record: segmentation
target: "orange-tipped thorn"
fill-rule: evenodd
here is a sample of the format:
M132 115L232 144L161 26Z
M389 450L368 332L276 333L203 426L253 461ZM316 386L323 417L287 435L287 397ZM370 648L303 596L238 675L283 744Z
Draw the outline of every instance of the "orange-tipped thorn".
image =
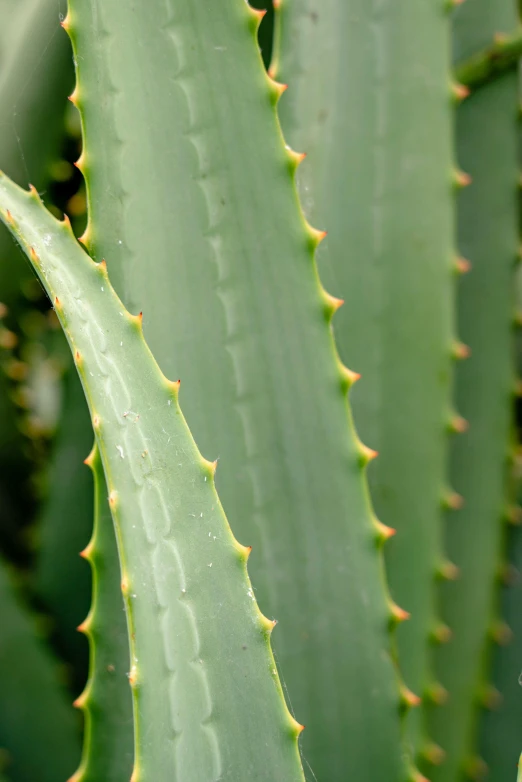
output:
M96 429L100 426L101 420L99 416L98 415L94 415L92 421L93 427Z
M510 643L513 637L513 633L511 629L506 623L501 620L498 620L492 624L490 631L490 636L494 642L501 646L505 646Z
M81 633L86 635L89 631L91 622L90 615L88 615L84 621L77 626L76 630Z
M98 268L105 274L107 274L107 264L104 258L98 264Z
M29 191L32 196L38 200L40 200L40 197L36 188L31 184L29 184Z
M59 309L61 307L61 303L58 297L56 296L55 295L54 304L55 309Z
M297 737L299 737L305 728L305 725L304 725L300 723L292 716L290 716L291 722L291 729L293 734Z
M422 752L422 756L429 764L437 766L441 764L445 758L446 754L444 750L438 745L433 742L429 742L423 747Z
M469 88L467 86L454 82L451 86L451 93L454 100L459 103L469 96L470 92Z
M68 96L68 100L71 101L76 107L78 104L78 85L76 85L76 86L72 93Z
M64 226L68 229L72 230L71 228L71 224L70 219L67 213L64 213L62 222Z
M84 559L89 560L91 557L93 550L93 545L91 540L84 549L79 552L79 556L83 558Z
M332 318L337 311L344 304L344 300L339 298L335 297L328 293L323 289L322 293L323 295L323 299L325 304L326 314L328 318Z
M379 544L384 544L391 538L396 535L397 530L393 528L384 524L378 520L375 520L375 524L377 532L377 540Z
M458 341L453 344L452 351L452 355L455 360L464 360L468 358L471 354L471 348L463 343Z
M460 189L466 187L470 185L472 181L471 175L457 169L454 173L454 183L456 187Z
M15 226L15 221L9 209L7 209L6 212L6 219L8 223L12 226Z
M69 32L70 27L70 23L69 14L67 14L66 17L60 20L60 24L62 28L68 32Z
M400 692L401 704L403 708L413 708L418 707L421 703L421 698L414 693L408 688L404 685L401 685Z
M129 591L129 584L128 579L125 574L122 578L121 583L121 591L124 596L128 595Z
M345 392L351 388L353 384L357 382L361 378L361 374L353 371L346 367L344 364L340 363L340 367L341 375L343 390Z
M108 498L111 509L113 510L116 508L117 504L117 492L115 491L111 491Z
M426 695L429 700L436 705L443 705L448 699L449 693L439 682L435 682L430 686L426 689Z
M73 707L77 709L81 709L84 708L87 698L88 697L87 690L84 690L73 702Z
M75 361L76 363L80 363L81 361L81 355L79 351L77 349L75 352Z
M460 256L458 256L455 261L455 269L458 274L465 274L469 272L471 268L471 262L468 260Z
M506 508L505 517L509 524L515 526L519 526L522 522L522 508L517 505L511 505Z
M129 682L131 687L135 687L137 683L138 678L136 665L133 665L128 675Z
M440 622L433 629L431 633L431 637L434 642L438 644L443 644L448 643L451 638L453 634L451 629L444 623Z
M409 612L401 608L395 603L391 601L390 608L390 616L392 624L395 625L403 622L408 620L411 616Z
M38 264L40 259L35 250L31 245L30 250L30 257L33 264Z
M467 431L469 427L468 421L461 416L455 415L451 417L449 423L449 427L450 431L457 434L461 434Z
M440 565L438 569L438 574L441 579L448 581L454 581L458 579L460 575L460 571L458 567L453 563L451 561L447 560Z
M462 508L464 504L464 499L461 495L454 491L449 491L444 497L443 501L443 505L449 510L458 510Z
M359 443L358 447L359 455L359 459L362 466L365 466L372 461L379 455L378 451L370 448L362 443Z
M315 250L319 245L327 236L327 232L313 228L312 226L308 225L308 233L311 241L312 247Z

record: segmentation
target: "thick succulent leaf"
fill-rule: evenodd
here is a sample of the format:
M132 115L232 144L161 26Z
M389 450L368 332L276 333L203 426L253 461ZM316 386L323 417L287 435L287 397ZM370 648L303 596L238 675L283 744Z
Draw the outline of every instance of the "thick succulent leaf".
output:
M89 545L81 554L91 562L93 574L93 591L91 612L79 628L88 636L90 644L90 675L85 691L76 702L85 712L85 727L84 748L81 766L70 782L127 782L131 776L134 756L133 747L134 738L131 693L128 683L130 665L127 626L120 586L120 571L116 541L107 496L106 484L99 449L95 446L87 461L92 470L95 486L95 508L94 531Z
M252 575L261 607L280 621L273 642L296 716L306 724L302 752L318 778L395 781L404 777L399 718L399 692L389 652L388 628L392 609L385 593L378 544L381 531L372 517L363 470L369 455L356 438L346 405L346 390L352 378L338 362L328 323L338 303L325 295L318 282L312 254L321 237L303 222L292 176L299 160L283 143L274 106L282 89L266 76L255 39L258 17L242 0L134 3L127 0L72 2L66 24L74 43L79 82L72 98L82 112L85 146L79 165L85 173L89 196L89 225L84 239L96 260L106 258L114 283L128 305L145 311L145 334L164 371L183 382L187 419L204 454L219 458L218 487L233 528L241 540L253 546Z
M346 301L335 320L335 333L342 359L363 376L351 395L356 424L364 441L381 454L369 470L370 486L378 518L399 533L385 551L391 594L412 618L398 629L399 663L408 686L419 696L433 692L429 638L445 638L444 628L438 625L435 603L436 572L445 573L441 552L441 511L446 482L447 427L451 420L450 391L452 349L453 271L452 116L449 88L449 23L442 2L420 2L375 4L362 0L284 0L279 5L278 42L271 71L290 86L281 101L282 126L291 146L308 155L297 175L306 215L329 232L319 251L319 268L327 286ZM409 717L409 739L417 751L423 747L422 711L416 709Z
M135 766L132 782L166 782L173 778L189 782L224 779L239 782L245 778L299 780L303 779L296 740L301 730L286 708L269 643L273 623L260 613L245 569L249 550L238 543L230 531L214 486L214 465L201 457L178 406L178 384L165 379L143 339L140 316L131 316L111 288L104 263L96 265L77 243L67 221L61 224L45 210L34 190L28 194L2 175L0 179L0 215L20 240L53 301L73 353L87 397L106 478L112 516L115 523L121 569L121 588L126 607L131 655L129 676L135 713Z
M41 639L37 636L35 626L15 593L4 564L0 561L0 746L8 755L7 773L11 782L58 782L72 772L79 758L79 723L69 704L67 695L59 680L58 666Z
M88 565L79 559L78 554L87 543L91 534L93 511L93 495L92 476L82 463L92 441L92 427L82 387L73 365L68 371L64 381L64 398L59 429L54 447L52 464L47 475L48 493L39 522L38 541L34 579L34 590L44 603L55 622L57 634L68 660L85 659L86 641L77 633L76 628L88 612L90 591L90 577Z
M40 189L45 185L49 163L57 150L62 127L62 116L73 74L71 46L59 25L59 14L65 10L65 1L59 0L0 0L0 167L20 183L31 181ZM0 369L0 534L12 544L31 506L26 486L30 467L24 451L24 441L18 426L16 410L12 402L10 382ZM0 224L0 301L8 305L14 323L19 314L21 301L21 282L31 277L30 268L4 226Z
M460 166L472 177L472 183L458 198L458 249L471 261L471 270L460 282L458 301L459 334L471 350L471 357L459 367L456 376L456 400L459 410L469 422L469 431L453 442L451 456L451 479L456 490L464 497L464 504L455 517L448 519L446 535L449 556L459 569L461 578L443 588L441 610L453 634L452 642L437 652L436 663L440 679L449 694L446 704L431 716L433 737L446 753L445 763L427 774L434 781L454 782L461 779L462 768L480 768L480 761L475 758L479 707L487 696L490 674L486 667L489 649L489 634L495 618L494 611L506 511L508 454L512 421L514 378L513 353L514 266L518 244L518 167L517 74L513 71L476 90L459 107L457 117L457 151ZM455 17L456 56L459 60L485 45L498 30L509 30L516 25L515 4L508 0L491 4L488 0L476 0L466 8L464 4Z
M0 168L20 184L26 184L30 181L39 189L45 187L52 158L56 153L63 130L63 113L73 77L71 44L60 27L60 17L66 10L66 0L0 0ZM21 278L28 276L29 269L5 228L0 226L0 300L9 305L18 297Z

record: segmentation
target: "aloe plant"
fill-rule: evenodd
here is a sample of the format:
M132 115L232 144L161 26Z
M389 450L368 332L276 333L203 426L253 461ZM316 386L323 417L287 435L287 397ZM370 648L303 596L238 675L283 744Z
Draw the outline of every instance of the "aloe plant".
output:
M492 7L478 0L452 18L453 3L368 5L357 0L278 0L274 58L267 74L256 39L263 14L240 0L219 3L71 0L63 25L72 42L77 84L70 101L80 110L88 222L78 244L67 217L61 222L49 212L25 174L0 175L0 217L26 253L64 330L89 408L96 446L86 460L94 476L94 531L81 555L92 565L92 607L78 628L90 641L90 677L74 704L84 715L83 756L63 726L71 782L305 780L400 782L454 781L481 768L466 761L480 752L516 765L516 706L499 726L480 718L474 691L492 676L509 695L513 655L494 655L494 677L487 634L498 602L496 571L505 554L500 510L509 502L507 458L513 399L511 267L516 241L515 69L522 42L509 0ZM71 550L85 545L92 502L89 473L82 465L90 435L78 390L73 383L55 444L56 459L29 586L38 590L66 639L77 621L80 567ZM13 762L4 769L11 782L35 779L17 765L21 745L13 742ZM267 60L271 28L265 23L262 49ZM458 53L451 86L451 34ZM8 170L10 154L0 151L0 167ZM516 591L505 608L516 613ZM72 478L64 483L66 453ZM470 184L457 200L454 189Z

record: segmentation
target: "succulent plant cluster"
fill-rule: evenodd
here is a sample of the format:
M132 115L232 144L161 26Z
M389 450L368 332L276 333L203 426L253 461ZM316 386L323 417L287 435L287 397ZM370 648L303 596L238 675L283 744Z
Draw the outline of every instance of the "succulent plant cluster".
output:
M516 502L520 467L517 421L519 186L519 60L522 44L516 1L273 0L268 13L241 0L70 0L68 9L55 0L0 0L0 295L0 779L4 782L431 782L515 781L522 739L521 513Z

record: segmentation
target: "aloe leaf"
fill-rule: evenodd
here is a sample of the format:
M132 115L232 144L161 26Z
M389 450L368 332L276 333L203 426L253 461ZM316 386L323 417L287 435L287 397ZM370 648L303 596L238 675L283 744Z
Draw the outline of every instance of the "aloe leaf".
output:
M0 0L0 168L21 184L30 181L39 189L46 186L49 166L63 132L63 114L73 77L71 46L60 27L60 14L65 12L66 0ZM30 271L17 252L7 231L0 226L0 299L10 306L19 294L20 281Z
M290 144L307 155L297 177L307 217L329 232L319 252L319 265L327 287L346 300L334 323L341 358L363 376L351 395L355 420L364 441L381 454L368 472L377 517L399 533L385 552L391 593L412 618L398 629L399 663L407 684L418 696L438 696L430 661L430 641L444 640L447 631L437 621L435 575L452 573L442 560L441 515L446 476L447 427L462 423L449 410L453 333L453 273L452 112L449 88L449 24L442 2L409 3L407 14L402 3L374 4L358 0L283 0L278 6L278 42L270 72L290 85L281 102L281 121ZM409 740L417 752L425 747L421 711L409 713Z
M122 596L120 590L120 571L117 548L107 495L106 485L99 451L96 444L86 462L92 469L95 486L95 515L93 535L89 544L82 554L91 563L93 574L93 594L91 611L79 629L88 635L90 646L90 674L85 690L76 703L85 713L85 733L82 763L70 782L125 782L130 779L133 765L133 728L131 692L127 682L130 668L127 627Z
M502 782L513 777L518 760L522 741L522 691L520 686L522 669L522 615L520 609L522 598L522 530L518 527L511 530L509 536L509 567L505 568L506 582L502 590L501 599L502 616L513 636L510 643L495 646L493 650L491 681L498 694L496 708L484 711L480 720L480 745L481 755L488 768L488 782Z
M363 470L371 454L357 439L347 410L346 391L354 377L338 362L328 324L339 303L321 289L312 258L322 235L304 223L292 178L300 158L285 147L274 108L283 87L267 78L255 40L259 17L241 0L138 3L118 0L72 2L66 22L76 53L78 81L72 99L81 110L85 145L79 165L86 176L90 219L84 239L95 260L107 259L114 285L130 308L145 309L145 334L163 370L184 383L186 416L204 454L219 458L218 487L234 531L255 550L250 565L259 605L280 622L274 638L276 656L297 717L307 725L302 752L318 778L392 781L404 778L396 674L389 655L388 625L403 614L394 610L384 590L379 544L387 531L373 520Z
M458 249L471 261L471 272L461 279L458 300L458 325L461 338L470 346L471 356L456 372L456 400L458 408L469 422L469 431L452 443L450 467L453 485L465 500L462 509L447 522L446 536L449 555L460 571L460 579L442 590L442 613L453 634L452 643L439 650L436 661L440 679L449 695L446 705L431 717L433 736L446 753L445 763L428 774L434 782L460 780L463 768L478 769L482 764L475 755L480 704L490 682L487 666L490 631L494 621L498 568L501 561L508 486L507 462L512 426L514 380L513 351L514 268L518 244L518 167L517 74L513 71L478 89L457 109L457 148L459 164L472 176L472 185L458 197ZM455 14L455 41L457 62L482 46L498 30L511 29L516 23L516 9L511 0L492 4L486 0L476 0Z
M58 636L69 659L85 658L85 641L76 631L76 627L85 616L89 605L90 577L88 566L79 559L78 554L88 541L92 525L92 478L83 465L83 459L92 441L92 428L81 384L73 365L68 371L64 383L64 398L59 429L54 447L53 462L48 474L49 491L39 523L39 539L34 578L34 590L43 601L56 623Z
M65 10L65 2L58 0L0 0L0 167L21 183L31 181L39 188L43 188L48 178L48 167L57 149L62 130L62 119L67 93L72 80L72 59L70 45L59 25L59 12ZM28 488L30 465L24 453L24 441L19 429L16 411L12 401L10 384L2 372L0 378L0 528L11 545L32 507ZM12 327L20 313L22 281L31 277L30 268L4 227L0 224L0 301L8 306Z
M161 373L142 336L141 317L128 314L109 283L105 262L96 265L77 243L67 220L61 223L45 210L34 189L28 194L2 175L0 179L0 215L21 243L52 300L71 347L88 401L104 469L119 549L121 588L126 608L130 650L130 679L135 716L135 779L157 781L175 778L192 782L223 778L240 781L245 778L297 780L303 779L296 740L302 728L287 711L270 647L269 637L274 624L260 613L245 569L249 550L238 543L230 531L214 486L215 465L201 457L178 406L179 383L168 381Z
M56 782L64 779L74 768L79 756L79 726L74 713L70 708L66 692L60 684L57 664L43 643L37 636L33 625L21 602L16 596L8 575L6 566L0 561L0 602L1 610L0 633L0 746L8 755L7 771L11 782Z

